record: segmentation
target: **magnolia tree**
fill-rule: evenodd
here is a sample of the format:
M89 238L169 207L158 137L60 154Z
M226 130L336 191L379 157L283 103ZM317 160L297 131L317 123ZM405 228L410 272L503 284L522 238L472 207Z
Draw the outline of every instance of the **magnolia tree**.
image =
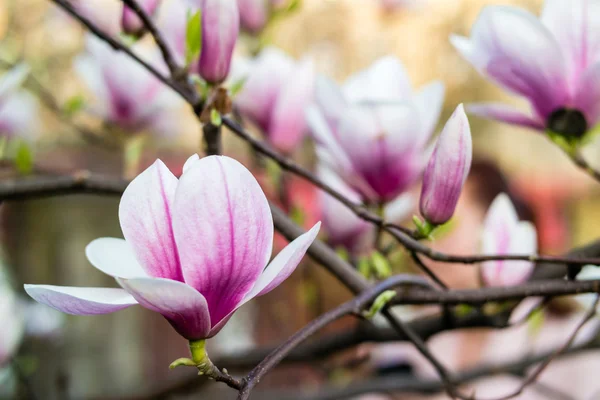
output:
M596 331L574 345L577 335L596 314L600 249L594 242L562 256L537 255L538 241L535 225L521 219L508 193L497 194L478 230L469 231L481 244L478 254L445 253L434 249L436 236L458 234L454 215L472 166L473 146L468 113L531 129L557 145L582 171L600 182L600 176L580 153L595 132L600 113L600 0L546 0L540 17L517 7L489 5L480 13L468 37L453 35L448 39L478 73L529 102L529 113L500 104L453 104L451 117L439 124L446 90L439 80L414 89L400 59L386 55L340 83L320 73L311 57L296 59L267 43L269 26L302 7L299 1L249 0L121 0L109 7L97 1L49 0L85 29L84 50L72 60L74 72L94 98L89 103L77 98L62 104L38 81L24 60L2 60L6 72L0 78L0 124L2 158L16 173L0 182L0 200L15 200L80 193L119 195L118 219L124 238L101 237L79 250L95 268L115 279L113 287L53 286L34 276L23 289L45 312L23 300L5 275L0 276L0 365L20 378L29 399L37 395L17 362L18 350L28 324L53 328L29 330L55 338L66 323L46 305L65 314L92 315L111 313L137 305L161 315L189 346L189 351L169 366L196 368L195 382L208 377L230 387L236 399L263 398L339 399L372 393L439 392L458 399L508 399L530 392L549 365L570 352L597 349ZM241 306L278 288L309 257L353 293L347 301L327 311L276 346L239 355L237 369L231 373L208 355L207 348ZM405 343L437 372L437 379L395 377L383 380L367 373L342 387L322 386L309 394L254 392L256 385L283 361L311 361L372 340ZM546 306L557 296L574 296L582 314L574 330L560 329L561 344L541 355L523 353L509 364L481 365L473 371L450 370L426 341L437 333L475 327L491 330L538 324ZM124 176L111 178L91 171L59 173L45 170L43 156L32 154L41 108L46 108L86 138L115 144L125 159ZM202 147L188 149L188 159L176 175L161 159L141 169L142 137L171 138L177 135L178 111L185 106L192 112L202 133ZM479 271L479 288L453 289L431 266L433 261L450 270L461 263ZM520 376L519 385L501 386L483 396L462 387L465 382L501 372ZM362 319L361 329L310 341L321 330L346 315ZM223 154L222 140L235 135L251 148L255 158L242 164L235 153ZM288 198L299 178L318 190L312 202L294 203ZM575 383L566 380L556 389L545 387L546 392L568 399ZM111 134L91 130L75 116L85 112ZM382 12L393 12L415 2L381 1ZM320 221L301 228L301 217L317 207ZM414 269L398 268L398 253L411 255ZM314 162L297 161L300 148L314 150ZM407 317L406 305L430 305L416 309L417 316ZM162 390L160 399L177 394L180 386ZM285 246L277 246L276 231L290 242Z

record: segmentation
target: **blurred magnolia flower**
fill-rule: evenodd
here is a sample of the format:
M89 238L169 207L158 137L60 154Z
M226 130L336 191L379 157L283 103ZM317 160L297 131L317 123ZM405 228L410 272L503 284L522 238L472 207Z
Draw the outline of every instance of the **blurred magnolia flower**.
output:
M167 0L160 11L158 26L165 39L174 52L179 63L183 64L186 60L186 28L189 15L201 10L202 24L202 46L199 58L190 61L189 68L190 72L196 73L209 83L220 83L226 79L229 73L233 52L239 32L239 12L236 0Z
M240 14L240 26L246 31L253 34L259 33L265 26L267 24L273 9L282 7L288 0L237 0Z
M137 62L124 53L116 51L100 40L92 36L88 36L86 52L75 59L75 69L97 100L91 110L105 120L127 131L136 132L148 129L155 133L164 135L173 134L172 128L176 121L171 114L182 105L181 100L176 93L166 86ZM156 60L156 66L160 69L164 68L157 55L148 53L147 48L142 48L134 45L134 49L139 55L152 61Z
M256 60L252 63L242 90L233 102L243 115L249 118L261 128L269 142L276 148L285 153L291 153L299 144L303 138L307 128L306 124L305 109L313 99L313 92L315 76L313 62L307 59L297 62L278 49L272 47L263 50Z
M138 35L142 33L145 29L143 21L138 17L136 13L127 6L123 6L121 20L121 24L123 31L129 34ZM156 13L161 0L137 0L137 4L149 15L151 16Z
M585 265L577 275L576 280L600 280L600 268L596 266L592 265ZM577 295L573 297L584 309L588 309L594 304L597 294L593 293L587 293L585 294Z
M566 136L579 137L597 124L600 118L600 47L597 40L600 27L600 0L546 0L540 19L523 9L506 6L487 6L480 14L472 29L471 37L452 36L451 41L458 50L478 71L509 91L527 98L533 111L528 115L508 106L499 104L478 104L468 107L468 111L483 117L540 130L548 129Z
M199 340L211 337L218 333L236 309L253 298L270 292L292 273L317 235L320 223L287 246L267 265L271 255L273 239L273 222L267 200L256 180L247 169L234 159L220 156L212 156L201 159L194 155L184 165L182 177L178 180L159 159L155 163L131 182L120 201L119 216L125 239L101 238L93 241L86 248L86 256L96 268L116 278L122 289L64 287L44 285L25 285L26 292L36 300L64 312L79 315L89 315L109 313L137 304L163 315L180 335L190 340Z
M412 91L409 80L401 63L394 57L384 57L367 69L356 74L347 80L341 89L326 77L318 77L316 84L316 104L309 107L307 112L308 124L317 143L320 158L331 166L367 201L377 203L390 201L406 190L421 176L427 158L426 144L434 130L441 110L445 89L440 82L431 83L416 93Z
M23 64L16 66L0 77L0 136L12 138L13 137L30 138L36 134L38 129L37 120L38 104L34 97L30 94L21 90L20 87L25 80L29 72L29 67Z
M373 224L362 219L351 210L332 196L319 189L319 202L321 206L321 217L328 241L333 247L343 247L354 255L359 255L369 251L373 248L376 230ZM360 195L350 187L334 172L324 165L320 165L316 172L321 180L348 199L356 203L360 203ZM393 222L400 222L409 216L414 207L414 200L412 195L406 194L399 197L385 207L384 214L386 221Z
M471 166L472 152L472 141L469 123L462 104L456 109L446 124L436 143L433 153L425 170L420 200L420 212L428 222L437 225L447 222L453 215L464 184L466 180Z
M525 255L535 254L537 250L537 237L535 227L529 221L519 221L515 208L506 194L500 193L492 203L485 218L482 240L482 254L487 255L506 255L510 254ZM524 283L529 277L533 271L534 263L527 261L501 261L483 261L480 269L482 280L486 286L512 286Z
M383 9L389 11L393 11L413 7L419 3L419 2L423 3L428 0L379 0L380 5Z
M121 21L119 17L122 13L123 7L121 1L93 0L69 0L77 12L96 26L103 32L110 36L117 37L121 32Z

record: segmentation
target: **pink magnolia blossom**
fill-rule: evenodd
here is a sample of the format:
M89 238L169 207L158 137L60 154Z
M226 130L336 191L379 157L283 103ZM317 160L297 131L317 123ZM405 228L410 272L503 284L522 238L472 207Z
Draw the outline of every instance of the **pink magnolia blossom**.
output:
M473 26L470 38L454 36L450 40L458 50L478 71L509 91L527 99L531 106L531 113L523 113L509 106L489 103L472 105L468 111L483 117L540 130L548 129L570 136L580 136L597 124L600 118L600 0L547 0L539 18L520 8L505 6L489 6L484 9Z
M438 225L447 222L453 215L464 184L466 180L471 166L472 154L472 141L469 123L462 104L457 108L446 124L436 143L433 153L425 170L420 200L420 212L428 222Z
M30 94L21 90L20 87L26 78L29 72L29 68L24 64L20 64L9 71L0 77L0 136L9 137L13 137L30 138L36 134L38 129L37 120L38 104L34 97Z
M127 33L137 35L143 32L145 27L142 20L138 17L136 13L127 6L123 6L121 19L121 23L123 31ZM161 0L138 0L137 3L148 15L152 16L157 10Z
M313 99L313 91L315 75L313 63L307 59L297 62L276 48L266 48L251 65L243 88L234 101L242 114L250 119L262 129L270 143L279 150L285 153L290 153L298 146L307 130L305 110Z
M329 79L321 77L316 80L316 104L309 107L307 111L308 124L318 145L321 159L332 166L351 186L361 193L362 198L371 202L388 202L408 189L422 174L427 156L426 145L435 128L443 104L444 88L440 82L431 83L416 93L412 91L409 80L401 63L394 57L384 57L367 69L356 74L347 80L341 89Z
M194 155L186 163L183 174L179 181L159 159L129 184L120 202L119 217L125 239L109 238L96 239L87 246L86 254L93 266L114 277L122 288L84 288L41 285L25 285L26 292L36 300L64 312L79 315L89 315L109 313L137 304L163 315L180 335L190 340L205 339L216 335L237 308L253 298L267 293L276 287L292 273L317 235L320 223L287 246L269 263L273 241L273 223L267 200L256 180L246 168L230 157L212 156L201 159Z
M172 124L176 121L172 114L182 103L178 96L138 63L125 54L114 50L106 44L95 37L89 36L87 41L86 52L78 57L75 61L75 69L95 97L96 102L91 110L107 121L129 131L135 132L148 129L158 134L173 134ZM151 62L156 60L155 64L160 69L164 68L157 55L144 52L145 48L133 46L139 55Z
M269 0L237 0L240 14L240 24L243 29L251 33L256 33L261 31L267 23L269 16Z
M537 237L535 228L529 221L519 221L515 208L506 194L501 193L491 204L484 222L484 230L482 240L482 252L486 255L497 254L504 255L511 254L526 255L535 254L537 250ZM534 269L534 263L527 261L487 261L481 264L481 276L486 286L511 286L523 283L528 279Z
M333 247L343 247L352 254L359 255L369 251L373 248L376 230L373 224L362 219L342 203L324 191L319 190L319 201L321 208L321 217L328 241ZM319 165L317 172L320 179L348 199L356 203L360 203L360 195L345 183L339 176L324 165ZM385 207L384 213L386 221L393 222L400 222L409 216L414 206L414 200L412 195L408 193L399 197Z
M112 37L117 37L121 32L121 22L119 17L122 12L123 7L121 1L93 0L70 0L70 2L78 13L91 22L103 32Z
M229 73L233 52L239 33L239 12L237 4L237 0L200 0L200 8L202 12L202 48L198 67L199 75L209 83L220 83L226 79Z

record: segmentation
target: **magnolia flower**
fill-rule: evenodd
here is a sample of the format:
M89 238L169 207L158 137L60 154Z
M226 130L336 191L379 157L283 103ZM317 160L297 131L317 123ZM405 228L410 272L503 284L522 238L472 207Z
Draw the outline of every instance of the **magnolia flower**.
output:
M535 227L528 221L519 221L515 208L506 194L501 193L491 204L484 222L484 230L482 240L482 252L486 255L505 255L509 254L528 255L536 254L537 248L537 237ZM481 264L481 276L486 286L511 286L523 283L528 279L534 269L534 263L527 261L487 261Z
M199 75L209 83L220 83L227 78L229 71L233 52L239 32L239 12L237 4L237 0L200 0L200 7L202 14L202 48L198 67Z
M127 6L123 6L121 21L122 28L124 32L135 35L139 35L143 32L145 27L143 21L138 17L136 13ZM157 10L161 0L138 0L138 4L148 15L152 16Z
M87 52L75 59L75 69L94 95L97 101L93 111L105 120L126 130L135 132L147 129L159 134L167 134L172 133L171 125L174 121L170 114L182 104L179 97L137 62L125 54L114 50L106 44L93 36L89 36L87 42ZM141 56L155 56L143 52L146 48L133 47L139 51Z
M600 52L597 33L600 28L600 0L547 0L540 19L522 9L505 6L488 6L481 13L472 29L471 38L452 36L451 41L458 50L478 71L506 89L527 99L533 109L529 115L507 106L495 104L480 104L469 107L469 111L480 116L540 130L548 129L567 136L579 137L597 124L600 117Z
M0 77L0 136L9 137L9 138L18 136L24 138L29 138L35 134L38 128L36 123L37 117L38 106L34 97L28 93L18 90L25 80L29 72L29 68L25 64L20 64L9 71Z
M365 200L373 202L387 202L406 190L421 176L426 160L426 144L434 130L442 107L444 91L443 85L438 81L428 85L416 93L412 92L409 80L400 62L394 57L385 57L376 62L369 68L350 77L341 89L331 81L323 77L316 80L316 104L309 107L307 113L308 123L319 148L319 154L322 160L332 166Z
M319 190L319 201L321 208L321 217L328 241L333 247L343 247L352 254L359 255L373 248L376 230L375 226L356 215L352 210L326 192ZM356 203L360 203L360 195L345 183L339 176L324 165L318 165L317 174L321 180L348 199ZM414 207L413 195L407 194L399 197L385 207L384 213L386 221L399 222L408 217Z
M104 33L110 36L117 37L121 32L121 22L119 16L122 14L123 6L121 1L93 0L69 0L70 2L78 13L85 18L90 21Z
M241 27L245 30L251 33L256 33L261 31L267 23L269 16L269 0L237 0L239 9Z
M287 246L267 265L271 255L273 239L273 223L267 200L256 180L247 169L238 162L228 157L212 156L201 159L194 155L185 163L182 177L178 180L159 159L131 182L123 194L119 209L119 219L125 239L109 238L96 239L87 246L86 254L93 266L114 277L122 288L84 288L41 285L25 285L26 292L36 300L64 312L79 315L89 315L109 313L137 304L163 315L180 335L190 340L199 340L214 336L240 306L253 298L270 292L292 273L317 235L320 223Z
M425 170L420 200L420 211L428 222L437 225L447 222L453 215L464 184L466 180L471 166L472 152L472 141L469 123L462 104L460 104L446 124L436 143L433 153Z
M188 15L201 10L202 16L202 46L199 58L194 60L190 60L189 68L190 72L197 73L209 83L220 83L228 77L233 52L239 32L239 12L236 0L174 0L166 2L161 8L158 26L166 41L173 51L178 63L183 64L186 60L186 30Z
M313 99L314 69L313 63L308 59L296 62L280 50L271 47L263 50L251 67L242 90L235 100L235 104L243 115L248 117L261 128L270 143L279 150L286 153L292 152L298 145L303 138L306 131L305 109Z

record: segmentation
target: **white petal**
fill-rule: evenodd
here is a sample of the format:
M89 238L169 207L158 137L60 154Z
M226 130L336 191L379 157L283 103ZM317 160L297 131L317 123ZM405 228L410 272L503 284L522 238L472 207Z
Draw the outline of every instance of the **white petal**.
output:
M124 239L107 237L97 239L89 243L85 250L87 258L94 267L107 274L114 277L128 278L143 277L148 276L137 260L132 249Z

